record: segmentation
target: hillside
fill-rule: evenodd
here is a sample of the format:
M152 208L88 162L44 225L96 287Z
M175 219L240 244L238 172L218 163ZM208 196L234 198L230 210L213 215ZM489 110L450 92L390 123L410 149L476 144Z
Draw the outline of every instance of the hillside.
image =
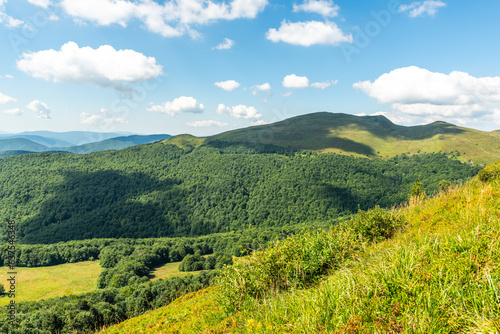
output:
M49 137L45 137L30 135L21 135L6 139L0 139L0 157L5 157L24 154L48 152L66 152L82 154L107 150L118 150L138 145L152 143L157 141L164 140L171 137L170 135L159 134L155 135L138 135L115 137L100 141L87 143L80 145L72 145L60 147L61 144L68 143L58 139L53 139ZM73 139L79 143L83 140L77 136ZM90 141L90 136L98 136L92 132L88 134ZM78 134L81 136L84 134ZM111 134L107 134L109 137ZM55 146L57 143L59 146Z
M308 234L286 240L263 253L254 253L245 264L225 270L217 286L187 295L169 305L111 327L101 332L110 334L155 332L160 333L418 333L494 333L500 331L500 220L500 162L488 167L474 180L461 187L452 188L429 200L414 198L409 205L400 208L385 216L374 212L364 214L371 219L360 225L362 234L382 236L389 217L402 217L406 223L395 235L376 239L359 239L356 251L344 253L346 259L337 257L345 240L356 240L356 233L349 235L349 227L328 233ZM279 262L289 254L293 260L290 274L307 270L321 254L330 254L325 261L328 274L304 287L280 290L273 288L261 290L257 296L250 295L252 285L262 281L257 279L271 270L276 287L284 283L288 286L296 286L303 279L301 274L292 281L281 281L278 274L287 268L287 262ZM320 246L321 237L335 241ZM313 242L317 248L306 247L301 242ZM332 253L325 252L331 247L338 249ZM225 304L229 299L236 307ZM299 249L303 255L294 256ZM228 283L232 290L224 290Z
M500 138L497 132L486 132L457 126L443 122L436 122L426 125L406 127L395 124L383 116L359 116L337 113L322 112L299 116L271 124L251 127L222 133L211 137L203 138L204 142L219 141L240 142L242 143L272 145L295 149L309 149L321 152L333 152L360 156L388 158L404 153L409 154L440 152L460 152L460 160L464 162L472 161L477 164L488 164L500 159Z
M194 149L184 149L161 142L152 144L141 145L118 151L106 151L80 155L57 153L16 156L0 160L0 220L15 219L18 223L18 241L26 243L51 243L61 241L97 238L134 238L192 236L239 230L249 226L266 227L331 220L357 211L358 207L365 209L376 206L389 207L405 201L412 185L419 180L431 191L437 191L440 180L461 181L475 175L479 169L442 155L399 156L388 160L359 158L335 154L317 154L313 152L285 152L280 148L273 154L273 146L255 148L244 145L200 146ZM6 229L5 222L0 227Z

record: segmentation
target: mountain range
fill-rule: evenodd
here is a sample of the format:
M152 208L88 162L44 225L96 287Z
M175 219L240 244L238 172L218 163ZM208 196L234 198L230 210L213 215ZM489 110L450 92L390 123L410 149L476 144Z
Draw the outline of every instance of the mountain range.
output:
M319 112L295 117L275 123L239 129L204 138L183 135L170 138L167 142L182 146L197 146L215 141L234 142L245 143L255 145L271 145L298 150L304 149L374 158L387 158L402 154L411 154L445 152L453 152L459 155L459 160L479 164L488 164L500 159L500 131L487 132L458 126L444 122L435 122L427 125L411 126L396 125L384 116L360 116L338 113Z
M61 133L49 132L43 131L36 134L30 134L24 133L16 135L0 135L0 157L4 157L30 153L53 152L63 152L83 154L88 153L106 150L118 150L137 145L150 143L166 139L172 136L164 134L144 135L135 135L121 136L117 133L74 132Z

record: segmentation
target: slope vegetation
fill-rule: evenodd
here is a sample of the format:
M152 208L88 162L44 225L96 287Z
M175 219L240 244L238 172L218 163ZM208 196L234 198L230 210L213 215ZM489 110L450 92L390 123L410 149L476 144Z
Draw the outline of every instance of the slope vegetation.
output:
M256 253L245 264L224 270L218 286L187 295L167 306L109 328L103 333L318 333L496 333L500 330L500 161L482 171L477 178L461 187L451 188L432 199L413 198L407 206L394 210L391 215L402 217L406 222L392 238L385 233L383 220L372 219L356 225L361 228L355 256L340 257L335 252L323 260L326 264L330 263L328 274L310 284L300 284L307 276L299 275L292 281L279 281L280 277L294 277L290 273L307 273L320 254L325 254L340 243L327 243L323 248L313 247L305 248L304 241L313 240L316 246L321 238L335 239L339 232L319 233L317 238L297 237L288 241L287 248L280 243L263 253ZM260 289L258 294L251 294L254 278L267 272L270 265L275 273L289 273L284 276L271 276L279 284ZM293 263L274 261L286 257L290 249L302 250L301 260ZM223 278L244 277L246 273L247 280L235 280L230 291ZM276 288L279 286L296 287L290 289ZM381 217L372 213L371 218ZM370 235L376 238L365 238Z
M61 241L100 238L136 238L203 235L244 229L250 227L268 227L331 220L357 211L359 205L363 210L376 206L389 207L406 200L410 187L418 180L431 190L437 190L437 185L443 178L449 181L464 180L474 175L480 170L442 155L399 156L388 160L359 158L335 154L317 154L313 152L291 152L263 153L259 151L272 152L273 147L256 148L240 145L216 147L207 144L194 149L183 149L160 142L116 151L97 152L86 155L60 154L43 154L16 156L0 160L0 217L2 222L14 218L18 224L18 241L26 243L51 243ZM0 236L7 237L6 230Z
M383 116L359 116L337 113L320 112L296 117L272 124L252 127L226 132L210 137L204 138L207 143L214 140L258 144L275 145L295 149L309 149L324 152L332 152L362 156L387 158L404 153L410 154L440 152L459 152L461 161L472 161L477 164L489 164L500 159L500 139L497 132L485 132L457 126L443 122L437 122L427 125L406 127L394 124Z

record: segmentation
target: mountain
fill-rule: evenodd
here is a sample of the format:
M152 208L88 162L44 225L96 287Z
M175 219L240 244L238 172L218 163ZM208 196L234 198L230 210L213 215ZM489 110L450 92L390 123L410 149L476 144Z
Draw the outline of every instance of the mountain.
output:
M498 319L499 299L500 233L500 161L482 171L477 178L462 186L449 189L430 199L414 198L405 206L386 212L377 209L359 214L346 223L326 232L305 232L277 243L263 252L257 252L223 271L215 286L186 295L168 305L103 330L99 333L113 334L154 332L162 333L497 333L500 329ZM386 234L389 228L397 227L391 234Z
M357 211L358 207L365 209L375 206L389 207L405 201L412 185L420 180L430 193L437 191L440 180L463 181L476 174L480 169L439 154L395 157L391 159L366 159L337 154L319 154L310 151L296 152L270 145L264 147L213 142L196 148L180 148L162 141L115 151L103 151L82 155L63 153L50 154L44 153L12 157L0 160L0 223L15 218L18 227L17 238L22 243L49 243L78 239L105 238L134 238L196 236L244 229L249 226L264 227L279 227L292 224L331 220ZM0 230L0 237L8 235Z
M0 139L0 152L15 151L15 153L3 154L0 157L32 153L51 152L66 152L82 154L106 150L118 150L137 145L150 143L166 139L172 137L169 135L157 134L155 135L136 135L121 137L116 137L97 142L89 143L77 146L57 147L52 146L57 143L65 143L61 140L48 138L32 135L23 135L19 138Z
M0 139L17 139L21 138L23 139L27 139L31 141L45 146L50 148L55 147L62 147L73 146L75 145L71 143L63 140L47 137L36 135L19 134L15 135L0 135Z
M0 152L7 151L17 151L38 152L43 152L49 149L43 145L24 138L14 138L12 139L0 139Z
M329 152L376 158L386 158L405 153L410 154L437 152L459 152L461 161L467 162L472 161L477 164L488 164L500 159L500 132L486 132L457 126L444 122L435 122L431 124L418 126L402 126L394 124L384 116L357 116L339 113L320 112L291 118L286 120L266 125L257 126L225 132L214 136L189 141L187 136L183 136L183 146L190 142L195 146L205 142L219 141L247 143L253 145L274 145L294 149L304 149L315 150L319 152ZM170 142L178 141L178 137L173 137Z
M59 140L70 143L69 147L70 146L76 146L94 142L101 141L112 138L124 136L129 135L133 135L133 133L121 132L108 132L110 133L102 132L80 131L57 132L47 131L27 131L19 134L20 135L31 135L54 139Z
M82 154L106 150L119 150L136 145L153 143L154 142L164 140L171 137L170 135L160 134L154 135L134 135L130 136L118 137L113 138L97 142L90 143L78 146L63 148L61 149L70 152Z

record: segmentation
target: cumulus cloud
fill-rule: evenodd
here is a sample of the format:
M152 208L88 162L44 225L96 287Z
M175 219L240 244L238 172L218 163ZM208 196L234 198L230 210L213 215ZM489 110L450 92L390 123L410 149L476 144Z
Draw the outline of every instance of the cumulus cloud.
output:
M89 21L102 26L116 24L126 27L131 20L140 20L147 30L168 37L180 36L187 33L193 36L198 36L190 26L194 24L207 24L220 20L253 19L267 6L268 0L237 0L218 2L207 0L186 0L166 1L162 4L149 0L138 1L118 0L62 0L60 5L68 14L78 20Z
M423 2L415 1L408 5L400 5L399 12L407 12L409 16L413 18L417 17L428 16L434 16L438 12L439 8L446 6L445 2L432 0L428 0Z
M231 107L227 107L223 104L219 104L216 111L218 114L226 113L236 118L253 119L257 119L262 117L262 115L258 113L257 109L251 106L240 105Z
M51 119L50 115L51 111L47 104L38 100L35 100L31 102L25 107L29 110L35 113L37 118L42 118Z
M254 122L254 125L264 125L269 124L269 123L263 120L258 120Z
M298 76L294 74L289 75L285 76L282 82L283 87L289 88L300 89L309 87L309 80L307 77L303 76Z
M165 113L171 116L182 113L203 113L205 106L202 104L197 102L197 100L192 97L182 96L175 99L171 102L166 102L160 105L152 105L152 107L147 109L148 111L159 112Z
M149 80L157 77L162 74L162 66L157 63L155 58L146 56L133 50L115 50L111 45L103 45L96 49L89 47L79 47L75 42L68 42L62 46L59 51L51 49L30 53L24 53L17 62L17 67L28 75L49 81L58 82L87 83L103 87L110 87L120 90L130 90L130 84Z
M13 108L13 109L4 110L0 111L0 112L5 114L12 115L20 116L23 112L21 109L17 108Z
M24 24L24 22L20 20L14 18L10 16L5 13L5 5L7 2L7 0L0 0L0 23L1 25L3 23L6 27L10 28L14 28L19 27Z
M4 104L12 102L16 102L18 100L14 98L1 93L0 94L0 104Z
M5 75L5 78L13 79L14 77L11 75Z
M211 49L225 50L230 49L235 45L235 42L232 40L228 38L224 38L224 41L222 42L218 45Z
M81 123L95 127L98 126L104 128L108 128L113 125L118 124L125 124L129 122L122 118L118 117L104 108L102 108L99 114L92 115L86 112L80 113L80 119Z
M364 81L355 83L353 87L360 90L380 103L386 103L391 104L394 111L408 115L429 117L433 119L448 118L470 118L490 114L500 105L500 77L489 77L477 78L463 72L455 71L448 74L434 72L414 66L394 70L381 76L374 81Z
M271 89L271 85L269 83L265 83L260 85L256 85L252 87L251 88L252 92L255 96L259 91L270 91Z
M227 80L229 81L225 81L215 82L214 85L226 91L230 92L239 87L240 87L240 84L234 80Z
M302 12L300 11L311 13L316 13L321 15L325 17L334 17L338 15L339 7L333 1L323 0L306 0L301 5L293 4L293 12Z
M51 1L49 0L28 0L28 2L36 6L44 8L48 8L51 3Z
M212 127L214 126L219 127L223 127L228 125L228 123L218 122L220 121L209 120L206 120L202 121L198 121L187 123L185 124L191 127Z
M325 89L332 85L334 85L338 83L338 80L333 81L327 80L328 81L320 82L315 82L310 85L311 87L316 88Z
M352 34L346 35L334 22L321 22L317 21L299 22L294 23L290 22L282 21L280 28L278 30L274 29L269 29L266 33L266 38L274 43L281 42L308 47L308 46L321 44L326 45L331 45L336 46L344 42L349 43L353 43L353 38Z

